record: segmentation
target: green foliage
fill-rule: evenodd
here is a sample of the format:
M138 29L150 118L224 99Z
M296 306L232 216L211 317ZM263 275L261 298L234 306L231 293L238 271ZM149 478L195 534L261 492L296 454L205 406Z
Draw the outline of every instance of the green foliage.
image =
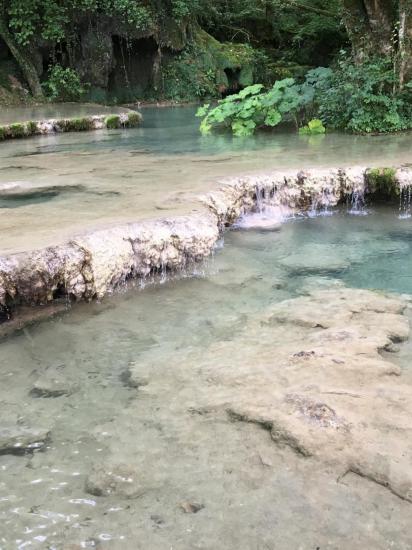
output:
M124 127L129 128L133 128L137 127L141 124L142 118L140 114L138 113L129 113L126 122L124 123ZM106 120L106 126L107 124L107 118Z
M85 90L80 81L78 74L72 68L63 68L61 65L57 64L51 67L49 71L48 79L43 85L47 96L52 101L75 101L80 99L85 92Z
M166 64L163 70L163 96L167 99L171 99L176 101L187 100L191 100L206 97L215 97L217 92L216 79L216 72L212 66L208 66L196 45L192 45L173 59L173 61Z
M25 125L21 123L16 123L8 126L7 133L9 137L14 138L20 138L25 136L26 132Z
M79 118L63 119L56 122L63 132L76 132L87 131L93 129L93 123L91 118L87 117L83 117Z
M399 196L399 187L396 178L396 170L391 167L386 167L382 168L376 168L368 170L367 175L367 180L370 192L375 194L383 198L393 198Z
M71 0L64 2L57 0L8 0L9 26L14 33L18 43L22 45L28 45L35 36L58 43L64 40L70 32L70 23L75 19L79 12L84 12L90 16L102 13L118 17L125 23L136 29L146 30L154 26L153 8L145 2L132 0Z
M302 127L298 130L301 135L318 135L323 134L327 131L326 130L321 120L319 119L311 119L313 120L309 121L307 125Z
M0 126L0 141L4 140L5 139L6 139L7 134L6 127L2 126Z
M105 120L106 128L109 129L116 129L120 128L121 125L120 120L120 116L118 115L109 115Z
M37 125L35 121L30 121L26 123L26 131L28 135L34 135L36 132L37 134Z
M200 129L202 133L207 134L213 129L224 128L230 128L235 136L244 136L253 134L255 129L263 127L274 127L298 111L302 104L302 98L299 85L292 79L284 79L275 83L272 88L267 91L263 91L263 85L259 84L247 87L238 93L219 101L217 106L213 107L206 105L198 109L197 116L202 118Z
M401 93L390 60L382 59L371 59L361 64L356 64L349 58L343 56L334 70L322 67L309 71L301 85L292 79L284 79L276 82L272 88L263 93L261 85L252 86L235 95L228 97L213 108L206 106L198 110L198 116L203 118L200 129L205 134L216 128L231 128L235 135L250 135L259 127L275 126L283 121L292 119L298 122L308 122L300 130L301 135L313 135L325 133L325 126L357 133L378 133L399 131L412 128L412 89L408 84Z
M319 116L326 125L338 129L347 130L357 133L379 133L400 131L412 127L412 96L410 90L400 93L398 84L391 60L383 58L370 59L361 64L355 64L349 57L341 57L335 70L330 72L329 76L316 86L315 101L318 106Z

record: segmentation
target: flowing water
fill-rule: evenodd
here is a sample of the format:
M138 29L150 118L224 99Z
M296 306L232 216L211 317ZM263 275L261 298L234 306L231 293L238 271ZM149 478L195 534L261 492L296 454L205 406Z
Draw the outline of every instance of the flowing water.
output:
M28 548L181 549L275 549L411 548L410 505L385 489L360 478L356 483L341 484L323 467L274 444L267 432L254 425L231 422L223 410L205 410L201 406L215 390L214 379L222 365L217 361L205 373L193 357L210 354L212 349L221 349L273 303L306 293L310 289L343 285L412 294L412 226L409 219L399 219L396 206L387 208L369 207L367 216L352 216L345 210L330 216L304 217L287 221L278 232L230 230L210 260L196 267L189 278L165 278L161 281L147 281L143 289L136 283L98 303L76 305L53 319L27 328L0 343L0 398L3 421L50 429L50 439L42 450L24 456L0 455L0 549ZM85 481L94 465L120 461L137 470L140 486L133 499L115 493L96 497L85 489ZM60 396L40 396L38 389L49 374L60 378L66 391ZM412 383L410 367L411 345L407 343L391 358L403 366L405 379ZM278 345L264 339L255 344L256 361L260 353ZM141 381L133 387L127 382L130 364ZM219 361L231 362L232 358L220 355Z
M141 128L126 130L104 130L95 132L40 136L29 139L2 143L0 149L0 253L22 251L59 243L75 233L120 222L185 213L199 207L197 195L215 187L219 179L229 176L279 169L327 166L399 164L409 162L412 135L408 133L391 136L353 136L338 134L310 137L300 136L295 132L264 133L250 138L235 138L225 135L201 136L198 130L198 121L195 117L195 108L143 109L144 121ZM68 113L72 106L58 108ZM18 113L13 112L6 116L17 117ZM40 109L39 116L48 114ZM14 185L14 195L9 191Z

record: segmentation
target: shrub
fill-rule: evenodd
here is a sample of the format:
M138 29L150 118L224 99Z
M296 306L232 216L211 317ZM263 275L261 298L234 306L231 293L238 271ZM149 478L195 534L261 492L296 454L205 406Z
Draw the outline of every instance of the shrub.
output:
M106 128L109 129L116 129L120 128L121 124L119 115L109 115L105 120Z
M6 128L4 126L0 126L0 140L4 140L6 137L7 131L6 133Z
M318 106L319 117L328 126L357 133L381 133L398 131L412 127L412 103L409 91L399 92L398 82L393 69L393 65L390 59L370 59L361 64L355 64L350 58L343 55L340 59L335 70L330 72L330 76L317 87L315 100Z
M85 92L85 90L76 71L70 68L64 68L60 65L56 64L49 69L48 78L43 85L46 94L51 101L78 101Z

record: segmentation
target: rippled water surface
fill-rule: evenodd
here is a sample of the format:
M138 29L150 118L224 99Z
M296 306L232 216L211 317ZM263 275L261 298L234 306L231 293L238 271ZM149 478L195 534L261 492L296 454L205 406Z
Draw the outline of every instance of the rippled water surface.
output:
M399 220L396 207L371 209L368 216L350 216L344 211L331 216L290 220L277 232L229 231L214 257L188 274L193 278L174 278L147 284L143 290L137 284L98 303L78 305L53 319L27 328L0 343L0 398L3 421L51 430L46 449L22 456L0 455L0 549L24 548L193 549L225 549L410 548L410 505L373 483L361 482L355 486L340 485L323 468L274 445L265 431L255 426L230 422L223 411L204 411L198 406L213 390L213 371L217 364L206 373L190 358L199 350L206 355L232 338L274 303L319 288L342 284L412 294L412 220ZM114 460L128 464L137 471L142 490L133 498L91 495L84 487L92 466ZM70 393L59 397L39 397L32 389L47 375L59 376ZM143 380L139 388L128 385L127 372L131 365ZM398 360L407 368L412 356L408 344L404 344ZM255 353L272 346L275 358L277 342L260 341ZM197 503L202 508L196 513L184 513L185 503Z
M135 129L88 132L35 137L30 139L0 143L0 191L11 184L21 184L24 188L22 198L16 201L2 200L0 204L0 253L31 249L60 242L76 233L121 222L186 213L199 206L197 195L216 187L218 181L224 177L277 169L361 164L366 165L398 164L409 162L412 140L410 132L393 136L354 136L339 134L331 134L309 138L292 131L279 131L261 134L248 138L234 138L228 135L200 136L194 107L180 108L142 109L144 120L142 127ZM73 110L73 106L62 106L58 109ZM33 205L32 195L37 193L37 197Z

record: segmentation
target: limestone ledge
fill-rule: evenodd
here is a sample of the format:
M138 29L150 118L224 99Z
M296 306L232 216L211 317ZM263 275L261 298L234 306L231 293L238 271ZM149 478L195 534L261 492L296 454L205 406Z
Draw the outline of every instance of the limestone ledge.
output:
M200 198L204 206L202 210L184 216L125 224L75 237L66 243L31 252L0 256L0 309L7 314L15 305L32 304L45 304L58 297L66 296L78 300L89 300L103 296L131 278L144 278L152 272L160 272L182 270L192 263L200 261L210 254L225 227L231 225L243 214L272 206L286 206L292 213L326 206L334 206L354 195L376 191L376 168L372 171L361 166L343 169L316 169L304 171L281 171L255 176L245 176L223 181L217 189ZM412 171L405 168L390 169L395 194L400 192L412 182ZM375 173L375 189L371 188L370 172Z
M50 119L37 121L29 121L16 123L0 126L0 141L10 139L29 137L37 135L46 135L67 132L73 132L90 131L104 129L130 128L139 126L142 121L142 115L134 111L124 113L103 115L84 116L76 118Z

